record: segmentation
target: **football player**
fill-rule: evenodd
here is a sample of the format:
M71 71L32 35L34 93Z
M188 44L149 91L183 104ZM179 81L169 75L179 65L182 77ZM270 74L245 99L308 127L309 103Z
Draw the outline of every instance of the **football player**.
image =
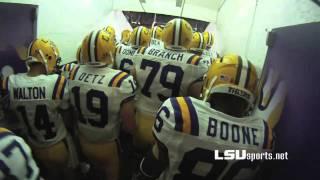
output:
M3 127L9 129L18 135L20 135L21 131L23 128L21 122L18 121L14 114L15 113L11 111L9 107L9 96L7 88L8 87L7 82L8 84L8 77L3 77L0 73L0 127Z
M56 73L60 74L59 68L61 61L59 50L53 41L51 41L47 39L39 39L39 42L42 41L45 43L41 43L41 48L37 47L40 44L38 43L31 43L28 49L27 57L32 56L33 56L38 59L46 59L47 61L47 66L48 70L47 73L50 74Z
M150 30L151 32L151 37L150 46L161 49L162 48L164 48L164 44L162 40L161 41L162 37L163 28L162 28L159 26L155 26Z
M206 47L206 48L203 53L205 56L209 56L211 59L215 59L219 57L219 54L213 50L214 40L214 34L210 32L206 31L204 33L203 31L203 36L205 41Z
M131 37L131 31L127 29L126 29L124 30L123 30L121 34L121 38L120 42L125 45L129 45L130 35Z
M62 114L66 116L69 108L69 97L66 78L55 74L51 74L54 70L56 63L56 48L50 40L44 39L36 39L30 44L29 51L29 56L26 62L28 73L22 73L9 76L6 84L10 100L10 108L16 113L19 120L24 123L27 135L27 140L31 147L37 159L49 170L49 177L56 178L62 174L70 164L73 168L75 165L73 150L72 142L69 136L64 123Z
M80 145L84 154L96 167L101 169L109 179L118 179L119 175L119 149L117 145L121 124L124 130L128 133L132 133L135 128L135 109L133 100L135 94L136 86L132 76L119 70L115 70L108 67L113 61L115 50L115 43L112 36L104 31L101 30L97 31L93 31L83 39L81 51L83 64L73 69L70 73L70 90L72 94L72 103L77 109L79 116L78 122Z
M138 48L143 47L147 47L149 44L150 40L150 36L149 32L147 28L143 26L139 26L135 28L131 34L129 43L131 44L129 46L125 45L122 44L117 46L116 52L116 56L114 64L115 68L121 70L125 72L130 73L131 70L133 65L133 61L132 60L134 55Z
M230 180L235 179L252 179L258 170L259 162L247 160L220 160L214 159L215 149L223 154L225 150L233 150L240 149L252 153L257 153L271 150L272 142L272 131L269 125L262 119L252 116L246 116L247 112L253 105L255 98L255 88L257 84L257 75L254 66L248 61L244 60L239 56L226 56L217 60L210 66L209 70L204 79L202 95L202 101L191 97L184 97L170 98L164 102L158 112L155 124L154 123L153 132L157 141L148 155L141 161L140 168L140 173L136 174L136 179L153 179L158 178L162 180L177 179L226 179Z
M160 49L152 47L147 48L143 47L138 50L134 58L135 67L133 74L136 78L139 89L136 103L137 109L137 129L134 136L134 143L138 148L142 150L153 144L154 140L152 133L152 127L158 109L163 102L169 97L184 96L192 89L192 84L204 75L208 68L207 64L198 55L187 52L187 50L192 39L192 27L186 20L177 18L172 20L167 23L163 30L162 39L166 49Z
M36 180L40 179L39 169L37 165L32 156L31 150L24 140L8 130L4 128L0 128L0 152L1 150L0 157L0 179L9 180L15 179Z
M189 46L189 51L200 56L204 59L205 59L208 66L210 66L213 60L211 57L204 54L203 53L206 48L206 42L202 34L203 33L198 32L194 32L193 35L192 40Z
M5 108L5 104L7 103L5 103L7 98L5 97L8 97L7 90L4 88L8 86L6 85L7 81L7 78L4 78L0 72L0 121L4 121L3 120L5 116L5 112L4 114Z

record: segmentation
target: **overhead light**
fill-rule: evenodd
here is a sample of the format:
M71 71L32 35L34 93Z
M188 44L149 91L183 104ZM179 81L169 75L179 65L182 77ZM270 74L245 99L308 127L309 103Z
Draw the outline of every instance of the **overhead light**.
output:
M311 0L318 5L319 7L320 5L320 0Z

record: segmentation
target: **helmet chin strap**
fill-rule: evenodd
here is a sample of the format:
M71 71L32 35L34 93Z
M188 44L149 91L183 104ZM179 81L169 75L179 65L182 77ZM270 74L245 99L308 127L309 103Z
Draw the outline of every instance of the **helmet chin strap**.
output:
M108 53L110 57L111 63L106 65L111 68L112 68L114 61L113 53L110 51Z
M114 62L114 59L113 54L110 50L109 52L109 56L112 58L110 58L111 60L111 64L115 63Z
M211 91L213 85L217 79L217 76L214 76L209 83L209 88L206 89L204 93L204 97L203 100L206 101L207 101L208 98Z

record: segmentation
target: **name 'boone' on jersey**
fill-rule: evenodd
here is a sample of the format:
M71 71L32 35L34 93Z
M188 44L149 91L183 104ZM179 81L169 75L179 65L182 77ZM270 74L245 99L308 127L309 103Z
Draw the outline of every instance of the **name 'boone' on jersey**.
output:
M156 139L165 146L168 152L169 162L169 167L164 170L159 179L164 180L206 179L215 180L222 180L226 179L231 180L245 180L252 179L258 170L259 161L241 160L215 160L215 149L222 153L226 150L245 150L249 153L257 153L270 150L272 139L272 131L263 119L251 116L250 117L236 118L215 110L211 108L209 103L190 97L179 97L177 98L171 98L165 101L159 110L153 130Z

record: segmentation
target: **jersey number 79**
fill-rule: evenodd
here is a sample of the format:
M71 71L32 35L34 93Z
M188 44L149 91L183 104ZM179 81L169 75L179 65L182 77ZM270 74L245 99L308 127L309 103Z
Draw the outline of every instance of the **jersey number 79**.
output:
M150 92L150 87L151 87L153 83L160 83L162 87L171 90L171 95L168 97L160 93L157 94L158 99L162 102L166 100L167 98L171 97L175 97L179 96L180 87L183 79L184 72L181 67L172 65L169 64L162 67L160 62L152 61L144 59L143 59L141 63L140 69L145 70L146 70L147 66L151 68L150 72L141 90L141 93L146 96L150 98L155 95ZM160 82L154 82L155 78L159 71L160 69ZM169 73L175 76L174 80L170 81L169 77Z

